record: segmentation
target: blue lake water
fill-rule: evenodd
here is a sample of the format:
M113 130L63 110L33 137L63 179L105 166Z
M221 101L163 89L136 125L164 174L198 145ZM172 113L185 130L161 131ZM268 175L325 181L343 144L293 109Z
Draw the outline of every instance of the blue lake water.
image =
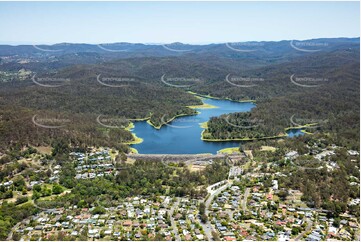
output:
M241 141L213 142L201 141L201 135L202 129L199 124L207 121L212 117L219 116L223 114L238 112L246 112L251 110L256 105L250 102L246 102L242 103L225 100L209 99L203 99L204 103L216 106L219 108L205 109L196 109L201 113L197 115L180 117L175 119L166 125L164 125L158 130L154 128L145 121L138 121L134 122L134 129L131 131L139 137L143 139L143 143L132 145L133 148L137 149L140 154L190 154L209 153L216 154L218 150L225 148L240 146ZM294 136L293 130L288 131Z
M288 130L287 133L289 137L295 137L304 135L304 132L302 132L302 129L290 129L292 130Z

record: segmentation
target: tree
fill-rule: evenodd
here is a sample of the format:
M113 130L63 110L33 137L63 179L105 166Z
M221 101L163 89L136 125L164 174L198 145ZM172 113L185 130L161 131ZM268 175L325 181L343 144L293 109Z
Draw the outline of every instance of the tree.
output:
M33 190L37 192L41 192L41 185L37 184L33 186Z
M285 201L287 196L288 196L288 191L286 190L280 190L278 194L279 198L283 201Z
M84 208L88 205L87 204L84 200L80 200L77 204L77 207L80 208Z
M220 241L220 237L219 237L218 233L213 230L212 229L211 235L212 233L213 240L218 241Z
M125 162L127 159L127 157L125 153L123 151L120 155L121 159L121 161Z
M52 145L53 149L52 150L52 156L55 157L62 157L62 158L69 153L70 149L69 144L66 140L65 138L61 138L54 141Z
M63 187L56 183L53 185L52 192L54 194L59 194L63 192L64 191Z
M291 235L295 235L299 234L300 230L300 228L296 227L292 227L291 233L293 234Z
M333 225L334 226L338 228L340 225L340 219L341 218L338 217L334 218Z
M94 208L91 213L94 214L105 214L106 212L105 208L98 206Z
M13 196L13 191L11 190L6 191L3 195L4 200L5 199L14 197Z
M41 194L39 192L35 191L34 190L32 197L33 200L36 200L40 198L41 196Z
M203 202L201 202L199 206L199 213L202 214L200 215L205 214L205 208L206 210L205 203Z
M14 241L19 241L21 239L22 235L20 233L14 232L12 238Z
M201 222L203 223L207 223L208 221L208 216L205 214L201 214Z
M26 196L21 196L23 197L18 197L15 202L16 205L24 203L28 201L28 197Z

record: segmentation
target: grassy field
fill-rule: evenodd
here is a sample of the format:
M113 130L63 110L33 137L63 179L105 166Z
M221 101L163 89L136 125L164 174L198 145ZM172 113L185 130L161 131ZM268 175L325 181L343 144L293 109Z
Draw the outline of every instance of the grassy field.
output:
M229 154L240 153L239 147L231 147L229 148L225 148L218 151L218 153Z
M131 153L136 154L138 154L138 150L134 148L130 147Z
M38 150L41 154L46 154L50 155L52 151L52 147L50 146L34 146L34 148Z
M261 151L269 151L273 152L277 149L275 147L269 146L261 146Z

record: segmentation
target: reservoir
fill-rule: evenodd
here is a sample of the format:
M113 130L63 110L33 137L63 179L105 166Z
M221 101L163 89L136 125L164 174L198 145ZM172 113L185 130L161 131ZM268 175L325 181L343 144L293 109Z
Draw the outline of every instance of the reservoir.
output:
M251 102L237 102L226 100L210 99L206 98L202 100L206 104L217 106L217 108L205 109L196 109L200 114L189 116L180 117L175 119L166 125L163 125L159 130L154 128L145 121L135 121L133 131L138 137L143 139L143 143L132 145L130 146L137 149L140 154L192 154L209 153L216 154L218 150L226 148L239 146L242 141L209 142L201 140L201 133L203 130L199 124L207 121L212 117L213 117L236 112L247 112L257 105ZM301 134L294 130L290 130L288 133L292 136Z

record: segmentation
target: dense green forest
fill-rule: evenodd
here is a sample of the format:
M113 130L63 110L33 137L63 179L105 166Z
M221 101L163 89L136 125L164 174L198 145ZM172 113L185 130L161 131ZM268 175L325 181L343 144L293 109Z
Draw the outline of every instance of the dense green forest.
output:
M96 119L100 115L109 119L130 119L149 118L151 123L157 127L162 125L162 117L166 114L166 121L177 115L184 114L193 115L195 111L185 106L200 104L200 100L185 91L193 91L200 94L236 100L256 100L257 106L248 114L232 114L227 117L228 123L221 117L215 117L211 119L204 134L205 138L216 139L274 136L284 133L284 129L293 125L289 119L294 115L301 125L303 120L328 120L315 128L308 128L308 132L332 132L341 143L354 147L358 146L359 114L359 39L339 39L311 40L317 42L327 42L328 46L321 51L313 53L297 51L290 47L289 41L271 42L259 42L263 50L244 53L234 51L223 44L199 46L188 46L193 50L183 54L167 51L162 46L122 44L111 46L115 48L128 47L129 53L111 53L90 45L51 46L47 48L64 47L64 52L54 53L39 52L28 46L17 47L1 46L2 55L13 55L13 59L1 58L0 71L11 72L23 69L31 71L37 77L0 83L0 146L3 151L14 142L25 144L51 144L55 137L64 136L70 144L86 144L116 147L126 151L126 147L120 143L132 140L130 132L126 130L112 130L97 123ZM67 125L58 130L46 130L36 126L31 120L35 114L40 119L67 119ZM326 81L318 83L300 82L301 85L314 85L310 88L294 84L290 79L293 74L295 78L320 78ZM68 80L65 82L41 81L41 78L59 80ZM248 125L253 122L257 119L257 125ZM27 62L18 62L25 57ZM166 82L162 81L161 76L165 76ZM61 86L50 87L57 84Z
M111 120L147 118L156 126L162 125L162 115L173 117L179 114L195 114L194 110L185 106L200 104L200 100L185 92L167 87L160 87L139 83L134 86L122 88L114 88L103 86L96 81L96 75L93 81L83 73L85 77L72 85L56 88L48 88L29 83L16 82L12 83L3 83L0 92L0 118L0 146L3 150L14 142L19 142L23 144L42 145L51 144L55 137L65 137L70 144L77 145L83 144L101 146L115 147L124 151L128 148L122 146L122 141L131 141L133 137L129 131L122 129L109 128L98 123L96 118L101 115L105 125L113 126ZM51 126L63 126L58 129L49 129L37 126L32 121L34 115L43 124Z
M328 55L327 61L323 62L320 56L316 56L310 60L305 60L303 64L298 62L287 64L294 69L299 66L301 71L306 64L311 66L315 73L309 73L307 75L316 77L316 72L320 76L327 77L327 81L311 88L295 86L290 80L290 71L280 74L279 66L269 67L266 70L262 69L254 71L256 73L268 73L270 76L279 77L279 83L276 82L270 86L267 92L260 91L266 96L258 101L256 107L249 113L236 113L212 118L208 123L208 128L204 133L204 137L210 139L260 138L266 136L275 136L285 133L285 129L291 127L296 127L309 124L316 124L312 127L305 128L309 133L322 132L331 133L336 139L335 143L355 149L359 146L359 90L359 54L354 52L350 52L350 58L338 60L340 55L343 56L343 51ZM221 95L222 88L213 88L219 93L215 95ZM278 94L271 90L277 86L280 91ZM258 86L251 88L259 91Z
M14 109L13 108L1 109L0 114L1 118L0 123L0 133L1 135L0 150L4 151L10 149L14 146L20 147L30 144L35 146L48 145L53 145L57 140L61 140L66 143L74 147L83 146L107 146L116 148L122 151L127 152L129 148L120 142L132 141L133 137L131 133L123 129L107 129L96 122L97 115L92 115L61 113L45 111L40 113L29 109L22 108ZM68 121L64 123L60 122L55 125L66 125L60 128L45 128L37 126L32 121L35 114L44 119L54 119L65 120ZM53 123L47 123L50 125Z
M6 240L8 236L8 234L11 229L15 224L32 215L37 213L38 209L36 208L32 205L28 203L20 206L15 205L17 204L4 202L0 207L0 240Z

